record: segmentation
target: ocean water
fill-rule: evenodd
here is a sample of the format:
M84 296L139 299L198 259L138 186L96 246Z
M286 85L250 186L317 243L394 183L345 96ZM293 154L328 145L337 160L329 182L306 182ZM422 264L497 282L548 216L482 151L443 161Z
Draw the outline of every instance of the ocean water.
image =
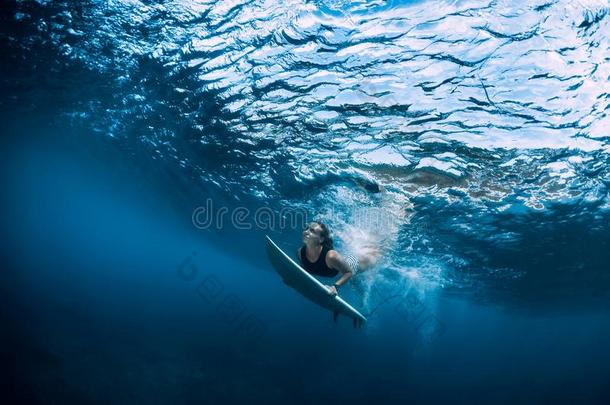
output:
M37 1L4 1L0 8L0 85L2 270L0 274L0 332L3 398L20 403L319 403L323 401L403 403L608 403L610 399L610 271L610 119L608 113L610 86L610 7L607 1L202 1ZM380 253L379 265L353 278L340 293L369 319L361 330L314 305L283 284L264 254L265 233L294 256L304 224L317 217L330 225L339 252L357 252L374 246Z

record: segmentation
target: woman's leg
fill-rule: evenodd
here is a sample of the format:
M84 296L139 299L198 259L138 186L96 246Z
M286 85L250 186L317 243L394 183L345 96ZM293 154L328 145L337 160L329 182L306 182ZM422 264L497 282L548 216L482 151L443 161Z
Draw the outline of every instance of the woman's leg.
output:
M375 248L367 248L358 253L359 271L363 271L375 266L379 258L379 250Z

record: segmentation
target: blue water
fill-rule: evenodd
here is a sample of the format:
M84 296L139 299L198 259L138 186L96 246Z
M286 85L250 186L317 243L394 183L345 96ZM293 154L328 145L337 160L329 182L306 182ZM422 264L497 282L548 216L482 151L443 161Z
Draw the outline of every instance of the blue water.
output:
M2 270L0 274L0 354L3 396L24 403L205 403L263 401L268 403L340 401L499 403L609 403L610 226L609 5L602 1L509 2L425 1L204 2L186 1L38 1L5 1L0 9L0 81ZM328 222L341 253L373 243L383 252L379 266L353 279L340 293L369 318L362 330L314 305L283 284L265 257L263 236L268 233L290 254L299 246L303 220L280 222L298 213ZM246 214L242 221L230 220L237 211ZM211 211L220 222L204 223Z

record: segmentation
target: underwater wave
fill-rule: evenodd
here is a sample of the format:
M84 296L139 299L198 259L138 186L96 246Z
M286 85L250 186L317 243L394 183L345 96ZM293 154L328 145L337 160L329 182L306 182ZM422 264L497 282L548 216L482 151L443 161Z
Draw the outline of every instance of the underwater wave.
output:
M34 112L54 106L44 117L88 129L92 136L107 137L134 157L161 162L192 187L254 204L305 209L322 215L340 235L365 226L374 226L389 254L388 269L420 268L417 278L459 290L488 288L526 297L534 289L538 297L606 292L610 282L603 269L609 240L610 183L609 52L609 6L605 1L539 1L517 6L509 1L315 1L96 1L12 1L2 12L1 42L12 62L2 67L2 104L7 115L18 109ZM358 224L355 211L380 208L394 219L389 225ZM371 184L383 186L383 193L371 193ZM342 218L328 214L331 206ZM54 95L40 89L58 88Z

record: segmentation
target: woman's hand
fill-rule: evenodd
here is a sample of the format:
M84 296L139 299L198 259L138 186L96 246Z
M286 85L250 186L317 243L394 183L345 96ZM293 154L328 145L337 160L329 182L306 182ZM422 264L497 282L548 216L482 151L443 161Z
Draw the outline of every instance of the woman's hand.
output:
M338 295L338 292L335 286L328 286L327 284L326 288L328 289L329 295L333 296L333 297Z

